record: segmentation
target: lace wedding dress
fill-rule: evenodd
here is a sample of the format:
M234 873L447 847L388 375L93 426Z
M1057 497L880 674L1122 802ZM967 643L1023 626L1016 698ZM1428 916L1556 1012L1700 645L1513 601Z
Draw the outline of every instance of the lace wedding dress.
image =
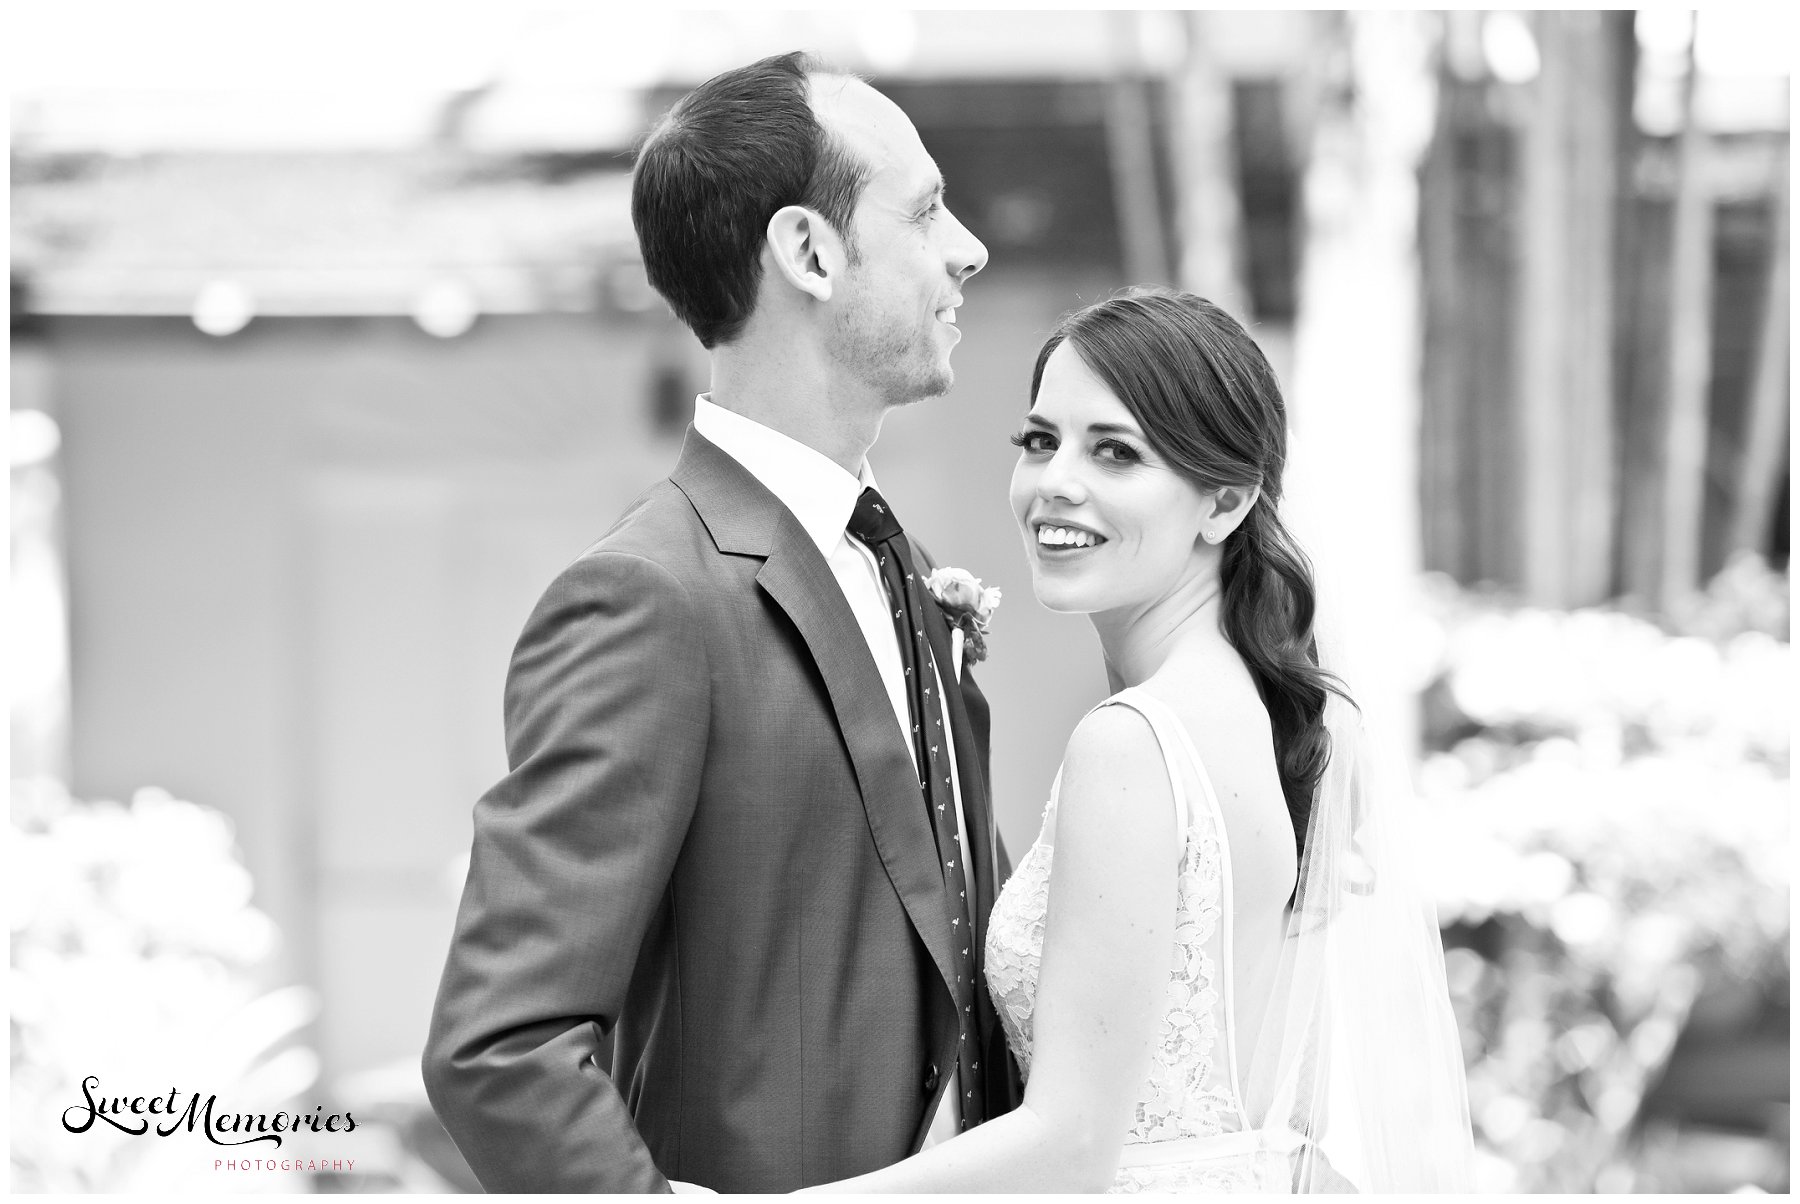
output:
M1183 842L1178 881L1176 929L1167 990L1167 1004L1147 1081L1143 1085L1111 1192L1288 1192L1291 1187L1290 1156L1300 1140L1285 1130L1255 1129L1244 1105L1244 1080L1239 1070L1232 982L1232 868L1225 823L1214 791L1186 728L1163 702L1133 687L1100 704L1129 706L1150 722L1162 749ZM1024 1076L1030 1077L1034 1010L1054 849L1051 843L1060 771L1037 839L999 895L991 915L986 947L986 976L1011 1049ZM1198 783L1199 799L1190 807L1184 783Z

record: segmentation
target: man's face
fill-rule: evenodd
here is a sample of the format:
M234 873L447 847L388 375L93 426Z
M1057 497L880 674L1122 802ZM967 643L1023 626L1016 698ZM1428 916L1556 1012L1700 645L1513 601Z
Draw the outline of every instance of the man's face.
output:
M815 111L850 153L869 166L870 175L853 216L851 237L859 256L834 293L831 353L852 377L863 381L888 405L899 405L947 392L953 380L949 354L961 335L954 323L964 281L986 265L987 249L953 216L943 202L943 179L908 118L892 101L860 81L821 80L815 87Z

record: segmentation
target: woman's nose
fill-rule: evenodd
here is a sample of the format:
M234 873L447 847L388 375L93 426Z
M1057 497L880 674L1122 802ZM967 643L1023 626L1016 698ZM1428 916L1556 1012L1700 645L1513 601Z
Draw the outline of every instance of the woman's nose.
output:
M1081 477L1079 460L1070 447L1059 448L1044 467L1037 482L1037 493L1040 498L1046 501L1058 498L1077 504L1086 500L1086 489Z

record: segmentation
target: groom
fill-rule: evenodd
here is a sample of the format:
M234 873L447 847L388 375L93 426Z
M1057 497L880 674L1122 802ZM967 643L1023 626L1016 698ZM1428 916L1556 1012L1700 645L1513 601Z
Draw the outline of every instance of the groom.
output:
M902 110L867 85L790 53L721 74L687 95L649 135L636 166L632 211L649 279L711 352L712 379L675 469L553 582L524 626L504 694L510 772L477 803L471 866L423 1060L427 1089L443 1122L489 1191L668 1191L671 1179L732 1192L784 1192L880 1167L1015 1106L1019 1086L981 978L982 942L1002 859L989 807L987 705L955 657L944 613L919 586L930 567L878 493L864 458L890 409L947 391L964 283L986 263L986 248L944 207L940 174Z

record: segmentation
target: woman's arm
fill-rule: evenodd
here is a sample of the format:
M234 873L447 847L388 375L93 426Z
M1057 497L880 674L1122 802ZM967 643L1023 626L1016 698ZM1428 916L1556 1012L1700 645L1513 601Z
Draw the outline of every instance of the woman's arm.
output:
M1179 846L1170 785L1156 738L1144 718L1125 707L1106 707L1089 714L1072 734L1065 757L1055 825L1055 850L1034 1023L1032 1070L1022 1107L888 1168L813 1190L919 1192L957 1191L1044 1192L1100 1191L1110 1184L1148 1070L1166 999L1174 926Z

